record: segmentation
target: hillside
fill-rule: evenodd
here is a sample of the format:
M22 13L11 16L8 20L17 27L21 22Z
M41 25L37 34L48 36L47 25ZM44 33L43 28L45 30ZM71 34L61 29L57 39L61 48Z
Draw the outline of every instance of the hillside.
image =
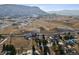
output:
M7 17L5 16L10 17L14 17L27 16L37 16L44 15L48 14L39 8L40 7L30 6L19 5L11 4L2 4L4 5L0 5L0 17Z

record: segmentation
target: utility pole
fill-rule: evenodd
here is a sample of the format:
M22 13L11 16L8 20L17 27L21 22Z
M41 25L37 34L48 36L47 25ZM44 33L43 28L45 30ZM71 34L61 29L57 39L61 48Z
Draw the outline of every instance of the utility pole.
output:
M10 41L9 42L11 46L13 34L11 31L10 36Z

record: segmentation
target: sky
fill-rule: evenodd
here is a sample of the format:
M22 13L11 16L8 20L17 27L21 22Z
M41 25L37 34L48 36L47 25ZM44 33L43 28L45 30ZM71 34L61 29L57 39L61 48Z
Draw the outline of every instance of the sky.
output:
M45 11L53 11L66 10L79 10L79 4L28 4L25 6L34 6L41 7L39 8Z

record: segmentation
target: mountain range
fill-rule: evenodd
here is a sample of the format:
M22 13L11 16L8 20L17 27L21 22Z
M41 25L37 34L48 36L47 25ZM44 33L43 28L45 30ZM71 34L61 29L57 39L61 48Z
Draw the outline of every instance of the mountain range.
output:
M34 17L41 16L48 15L51 16L49 15L56 16L62 15L71 16L79 16L79 10L64 10L56 11L52 11L46 12L39 8L40 7L34 6L28 6L24 5L10 4L3 4L1 5L0 6L0 17L7 17L5 16L10 17L16 17L14 18L19 17L23 16L21 17L26 16L24 17L29 16Z
M79 16L79 10L61 10L59 11L50 11L47 13L53 14L54 13L60 15L72 16Z
M4 16L14 17L27 16L35 16L46 15L47 13L39 8L40 7L32 6L26 6L22 5L10 4L2 4L4 5L0 5L0 17L6 17Z

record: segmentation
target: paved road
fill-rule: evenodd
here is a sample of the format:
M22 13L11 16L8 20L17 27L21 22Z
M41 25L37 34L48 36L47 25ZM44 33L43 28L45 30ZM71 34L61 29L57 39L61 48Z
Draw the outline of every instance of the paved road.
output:
M7 42L8 38L8 37L6 38L1 42L0 43L1 46L6 40Z

